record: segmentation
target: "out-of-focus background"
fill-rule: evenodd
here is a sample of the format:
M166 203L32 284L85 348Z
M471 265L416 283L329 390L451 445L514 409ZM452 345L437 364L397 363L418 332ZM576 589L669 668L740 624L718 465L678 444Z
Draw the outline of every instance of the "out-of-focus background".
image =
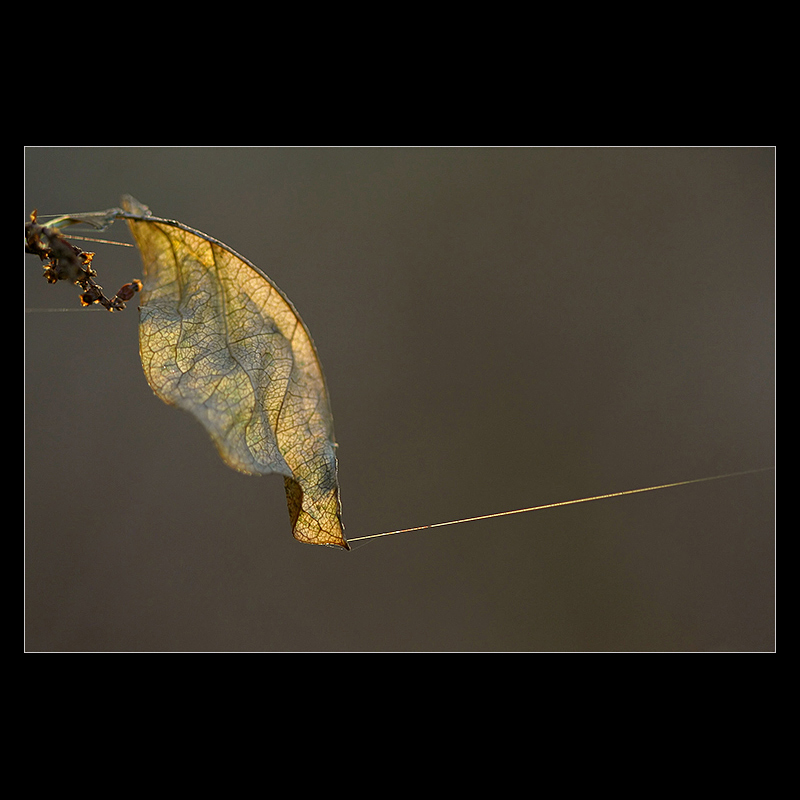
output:
M24 218L36 207L41 215L103 210L130 193L160 215L204 231L253 261L290 296L315 338L330 389L339 448L344 520L349 537L671 482L774 465L774 149L768 148L54 148L26 147ZM282 478L241 476L225 466L197 421L153 397L138 362L136 299L125 310L24 313L26 650L34 651L768 651L774 648L774 473L770 472L356 543L350 552L300 544L291 537ZM78 308L77 287L46 284L38 258L25 256L25 309ZM94 265L109 296L142 271L136 249L96 244ZM120 221L101 236L133 241Z

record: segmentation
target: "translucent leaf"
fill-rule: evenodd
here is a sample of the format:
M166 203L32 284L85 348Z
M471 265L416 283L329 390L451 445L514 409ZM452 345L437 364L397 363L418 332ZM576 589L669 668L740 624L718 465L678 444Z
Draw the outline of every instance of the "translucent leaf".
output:
M147 208L128 196L122 199L126 217L144 262L144 278L140 308L140 351L143 368L151 388L162 400L191 412L207 429L227 465L247 474L283 474L293 535L300 541L348 548L342 529L333 421L324 377L311 337L292 304L264 273L225 245L178 222L153 218Z

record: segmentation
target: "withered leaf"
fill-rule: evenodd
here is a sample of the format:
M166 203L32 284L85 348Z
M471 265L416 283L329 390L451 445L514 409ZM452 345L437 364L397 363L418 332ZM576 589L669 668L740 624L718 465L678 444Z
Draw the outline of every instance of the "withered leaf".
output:
M293 535L300 541L349 548L342 529L336 451L329 398L321 366L310 334L290 301L262 271L222 243L179 222L157 218L133 198L125 197L120 215L127 220L143 259L144 278L141 296L139 334L142 365L151 388L163 401L189 411L205 426L225 462L242 473L283 475Z

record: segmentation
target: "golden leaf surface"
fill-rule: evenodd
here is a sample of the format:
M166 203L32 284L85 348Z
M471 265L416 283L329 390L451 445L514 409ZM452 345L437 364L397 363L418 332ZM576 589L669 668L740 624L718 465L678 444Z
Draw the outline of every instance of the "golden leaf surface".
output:
M343 533L332 414L322 369L310 334L289 300L263 272L225 245L178 222L151 217L149 210L128 196L122 199L125 215L144 263L139 332L141 361L150 387L163 401L189 411L205 426L225 463L246 474L283 474L293 535L302 542L349 548Z

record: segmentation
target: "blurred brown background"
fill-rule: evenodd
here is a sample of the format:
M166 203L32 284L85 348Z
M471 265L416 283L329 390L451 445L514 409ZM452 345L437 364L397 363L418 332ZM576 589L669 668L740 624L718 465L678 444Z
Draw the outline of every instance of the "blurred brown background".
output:
M770 148L484 148L29 148L25 150L25 218L34 207L41 215L106 209L130 192L159 216L174 218L218 238L260 266L292 299L315 338L330 388L337 432L346 532L354 536L774 464L774 151ZM30 651L624 651L771 650L774 646L774 476L772 472L357 543L351 553L299 544L291 537L282 479L243 477L224 466L198 422L154 398L138 364L136 300L123 312L25 313L26 649ZM98 278L109 294L142 272L137 250L93 244ZM26 256L26 308L78 307L76 287L45 284L37 258ZM103 235L131 242L121 221Z

